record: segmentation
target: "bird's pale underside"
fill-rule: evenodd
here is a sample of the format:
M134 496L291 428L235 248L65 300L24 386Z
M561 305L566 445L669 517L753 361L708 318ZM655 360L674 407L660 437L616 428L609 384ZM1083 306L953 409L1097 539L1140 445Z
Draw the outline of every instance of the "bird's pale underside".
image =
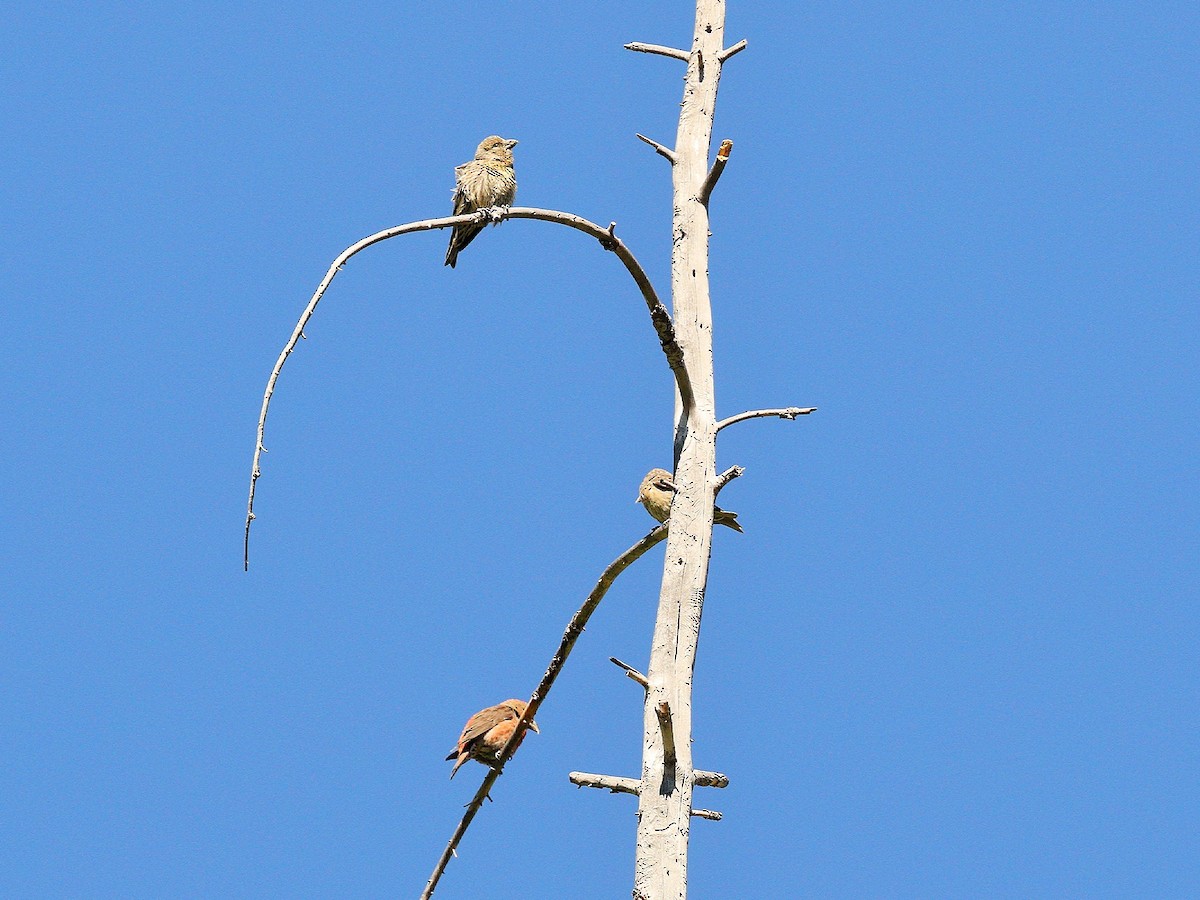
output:
M477 149L474 159L455 168L456 185L453 195L453 215L472 213L482 209L512 206L517 188L512 151L519 141L493 135L484 139ZM483 229L483 224L470 223L454 226L444 264L455 268L458 255Z

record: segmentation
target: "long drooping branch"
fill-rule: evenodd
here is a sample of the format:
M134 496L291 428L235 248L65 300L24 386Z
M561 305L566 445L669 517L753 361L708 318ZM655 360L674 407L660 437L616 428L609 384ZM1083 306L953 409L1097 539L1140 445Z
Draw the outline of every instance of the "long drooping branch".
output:
M653 529L643 538L616 558L604 571L585 601L572 617L540 683L532 694L527 707L510 738L501 751L466 810L450 841L440 857L421 897L425 900L431 896L457 846L513 753L522 736L549 692L588 621L615 580L624 570L646 552L666 537L668 525L662 524Z
M244 538L244 568L248 570L250 528L255 516L253 509L257 481L261 474L260 463L261 455L266 449L263 442L267 415L276 384L284 364L304 335L304 330L333 279L348 260L361 251L384 240L406 234L450 227L473 221L480 223L505 219L534 219L564 225L597 238L601 245L619 258L636 283L647 305L652 322L684 403L689 409L694 401L690 379L669 313L658 297L651 282L635 256L615 234L616 223L610 223L607 229L572 213L534 208L514 207L480 211L471 214L418 221L392 227L364 238L347 248L335 259L314 293L275 363L265 389L257 428L256 445L253 457Z

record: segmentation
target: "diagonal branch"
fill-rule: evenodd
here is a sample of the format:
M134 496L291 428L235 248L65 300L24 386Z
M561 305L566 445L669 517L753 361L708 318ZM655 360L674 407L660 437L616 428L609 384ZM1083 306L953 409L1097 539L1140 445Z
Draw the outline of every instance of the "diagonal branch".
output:
M645 676L633 667L614 657L609 657L610 662L624 670L627 676L647 690L649 689L649 683Z
M713 190L723 171L729 159L733 146L733 141L726 139L720 144L717 155L699 193L699 201L707 207Z
M723 63L730 58L743 50L747 48L747 40L743 39L737 43L720 51L717 56L719 61Z
M735 465L731 467L717 477L714 483L714 499L718 496L721 491L728 483L734 479L742 476L746 472L743 467Z
M747 411L720 421L716 427L718 431L730 425L749 419L763 417L776 417L793 421L798 415L807 415L816 411L817 407L807 408L790 407L792 408L768 409Z
M657 153L667 159L673 165L677 162L677 157L674 151L658 142L646 136L639 133L635 133L635 137L652 147Z
M689 52L680 49L640 42L633 42L623 45L625 49L633 51L666 56L684 61L688 61L690 56Z
M436 886L456 848L515 749L522 736L563 668L570 653L590 618L617 577L642 555L666 537L668 527L664 524L656 527L639 541L616 558L605 570L583 604L572 617L565 631L559 646L541 681L532 694L527 707L510 737L467 808L447 847L443 852L421 896L421 900L431 897Z
M418 221L389 228L364 238L347 248L335 259L314 293L275 363L267 383L258 420L256 446L253 457L244 538L244 568L248 570L250 528L255 516L253 509L257 481L261 474L260 463L262 453L267 451L264 445L265 425L271 399L284 363L304 336L304 330L333 279L349 259L366 248L387 239L409 233L445 228L473 221L482 222L507 218L520 219L536 219L564 225L597 238L603 247L616 255L632 276L648 307L653 325L686 407L690 408L694 402L690 380L670 316L641 265L620 239L615 236L615 222L606 229L571 213L534 208L500 208L492 210L481 210L471 214Z

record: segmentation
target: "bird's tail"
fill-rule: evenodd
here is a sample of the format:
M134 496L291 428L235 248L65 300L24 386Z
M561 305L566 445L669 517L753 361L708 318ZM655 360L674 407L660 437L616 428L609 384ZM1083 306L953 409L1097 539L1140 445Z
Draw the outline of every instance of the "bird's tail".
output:
M460 225L453 229L445 261L445 265L454 269L458 254L470 244L483 230L483 226L466 226Z
M740 533L744 533L743 529L737 521L737 513L717 508L714 513L714 523L725 525Z

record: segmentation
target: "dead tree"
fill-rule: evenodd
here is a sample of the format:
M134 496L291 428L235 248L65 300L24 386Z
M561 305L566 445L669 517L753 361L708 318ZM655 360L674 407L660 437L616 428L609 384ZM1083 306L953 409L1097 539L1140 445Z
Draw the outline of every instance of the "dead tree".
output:
M721 429L746 419L770 416L792 420L815 409L798 407L752 410L717 421L714 390L712 320L708 275L709 201L730 156L732 141L724 140L710 166L709 154L718 84L724 62L746 47L746 40L724 47L725 0L697 0L694 36L690 51L638 42L625 45L627 49L674 58L686 64L680 117L674 149L637 134L671 165L673 183L672 318L632 253L615 235L615 223L606 229L570 213L530 208L496 209L399 225L360 240L337 257L318 287L275 364L263 398L251 476L245 531L247 568L254 499L269 404L282 367L304 335L304 328L337 272L355 254L380 241L408 233L504 219L534 219L564 225L590 235L620 259L638 287L675 380L674 435L674 495L668 524L657 527L611 563L568 625L563 638L506 747L498 755L439 860L421 896L430 897L454 852L564 665L582 629L619 573L665 537L666 551L658 611L647 674L612 658L644 690L642 771L640 778L570 772L573 784L638 796L638 822L634 900L685 900L687 889L688 842L692 817L719 820L721 813L693 806L694 787L726 788L730 780L720 773L695 769L692 756L692 682L711 551L714 501L723 486L743 473L737 466L716 474L716 439Z
M741 470L731 470L719 479L716 470L717 425L713 373L712 319L708 276L709 200L729 157L732 142L723 142L711 167L708 163L718 86L724 62L745 47L745 42L724 46L725 0L697 0L693 42L689 50L634 43L626 48L670 57L686 62L683 97L674 149L646 140L671 164L673 187L672 299L676 336L687 364L692 390L691 402L677 393L674 418L675 484L659 605L645 685L643 758L641 780L621 779L621 788L610 782L599 785L618 790L636 790L639 798L634 900L681 900L686 897L688 849L691 816L718 819L720 814L693 808L693 791L698 782L722 788L729 782L722 775L695 771L692 755L692 683L711 549L714 501L719 488Z
M716 430L711 309L708 277L709 197L724 164L720 153L711 170L708 161L718 84L723 63L737 48L724 48L725 0L697 0L693 43L687 58L684 90L675 147L671 155L673 198L672 299L676 333L692 378L693 402L690 407L677 395L675 407L675 484L660 598L647 675L644 710L644 734L634 894L640 900L665 900L686 897L688 848L694 779L692 752L692 681L711 550L716 479ZM723 144L725 160L732 145Z

